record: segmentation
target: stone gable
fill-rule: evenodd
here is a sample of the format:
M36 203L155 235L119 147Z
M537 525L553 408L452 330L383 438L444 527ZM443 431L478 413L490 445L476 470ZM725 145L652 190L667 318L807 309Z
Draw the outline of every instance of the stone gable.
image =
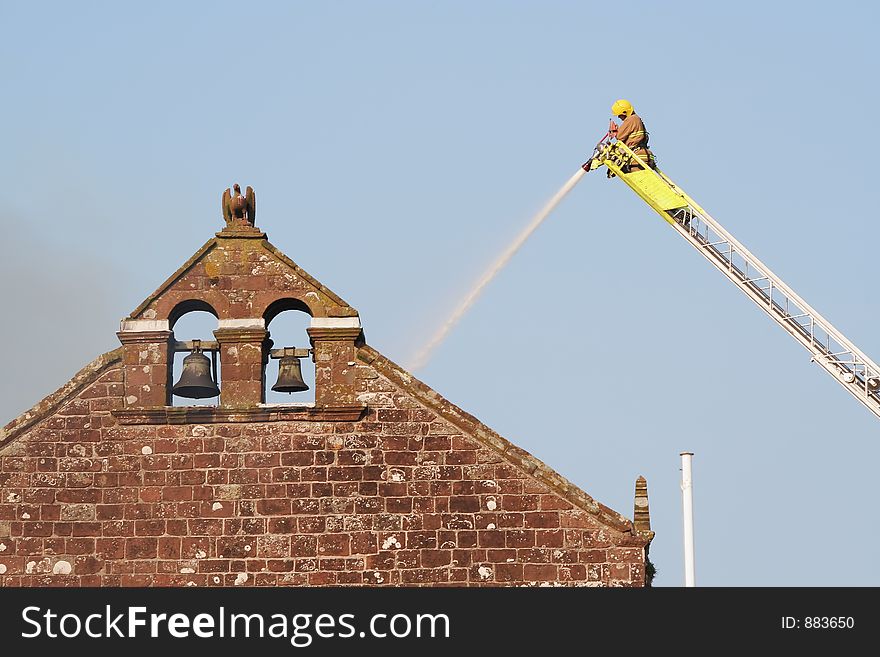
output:
M366 344L356 311L271 246L260 231L243 226L220 232L122 323L120 348L99 357L58 390L0 431L0 586L94 586L533 585L644 586L650 533L645 491L637 525L596 501L533 456L508 442ZM221 396L217 406L172 406L170 396L175 322L183 311L207 307L218 317L215 347L221 362ZM265 404L265 367L271 352L269 322L281 310L298 310L312 315L310 365L315 367L315 404Z

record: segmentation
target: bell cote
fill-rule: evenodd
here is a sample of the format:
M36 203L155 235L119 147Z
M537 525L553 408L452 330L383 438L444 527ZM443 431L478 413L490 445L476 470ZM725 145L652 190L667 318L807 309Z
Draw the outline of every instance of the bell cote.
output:
M364 341L358 312L275 247L255 224L256 196L249 186L244 194L237 185L222 194L222 212L225 225L121 322L118 337L123 346L125 408L116 413L123 423L190 421L234 421L234 417L270 419L301 415L331 419L354 419L363 409L355 395L355 350ZM298 344L281 344L272 339L272 322L286 312L303 313L309 323ZM191 341L175 335L174 327L183 316L196 311L210 314L217 321L212 333ZM314 403L303 403L296 399L308 387L301 374L311 368L314 374ZM268 389L290 393L290 404L266 403ZM268 365L274 359L278 360L279 381L267 381ZM174 375L175 353L187 352L181 373ZM200 399L214 405L180 406L180 399Z

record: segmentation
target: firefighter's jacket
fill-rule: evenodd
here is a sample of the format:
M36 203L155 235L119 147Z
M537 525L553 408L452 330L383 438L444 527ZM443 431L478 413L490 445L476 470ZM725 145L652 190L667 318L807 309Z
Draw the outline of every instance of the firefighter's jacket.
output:
M648 148L648 143L649 135L641 118L637 114L633 113L622 122L617 131L617 139L625 144L652 167L654 166L654 160L653 155ZM641 168L636 161L631 165L635 168Z

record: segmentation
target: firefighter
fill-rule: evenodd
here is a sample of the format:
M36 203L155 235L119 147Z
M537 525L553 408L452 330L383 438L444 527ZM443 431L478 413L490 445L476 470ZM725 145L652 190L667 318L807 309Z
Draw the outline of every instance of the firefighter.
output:
M642 120L634 111L632 104L624 99L618 99L612 106L612 114L616 116L622 121L619 128L612 123L612 136L616 137L618 141L622 142L644 161L652 169L656 167L653 155L648 147L649 134ZM634 159L623 168L624 173L642 169L642 166Z

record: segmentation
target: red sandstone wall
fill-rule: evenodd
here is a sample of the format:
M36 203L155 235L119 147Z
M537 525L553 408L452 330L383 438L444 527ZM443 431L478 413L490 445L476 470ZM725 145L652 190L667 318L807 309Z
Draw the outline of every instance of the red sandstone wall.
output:
M122 363L108 370L55 413L0 448L0 586L32 586L435 585L573 584L643 586L645 539L611 527L439 417L383 377L359 365L358 389L370 408L359 422L296 421L226 424L119 426L110 411L123 406Z

